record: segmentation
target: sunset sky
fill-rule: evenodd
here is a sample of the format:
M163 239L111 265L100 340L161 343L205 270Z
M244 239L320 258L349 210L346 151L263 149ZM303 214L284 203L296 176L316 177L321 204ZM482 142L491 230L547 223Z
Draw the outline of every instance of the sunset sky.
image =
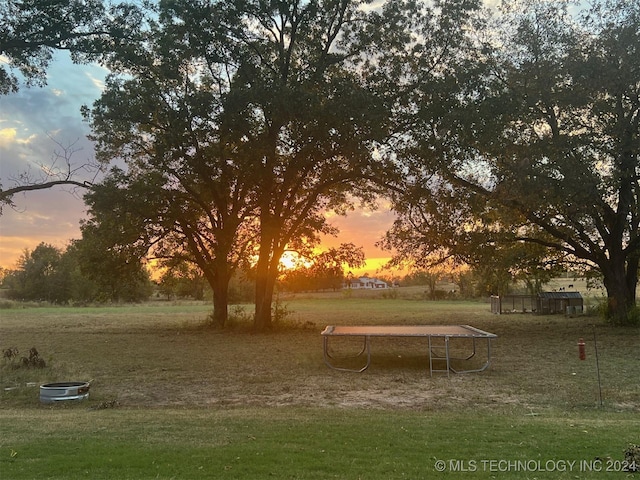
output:
M80 113L80 107L84 104L90 105L100 94L107 71L97 65L73 65L67 53L58 53L48 70L48 86L23 88L18 93L0 96L0 178L4 189L14 186L12 179L21 173L29 171L35 178L42 173L39 164L50 164L57 151L62 151L56 142L75 151L71 160L78 166L93 158L93 146L85 137L90 132ZM81 197L82 191L73 192L68 188L56 187L55 189L31 192L14 196L15 209L4 206L0 220L0 267L15 268L17 260L25 248L31 250L42 242L64 249L69 240L80 237L79 222L84 216L85 207ZM333 217L331 222L342 231L337 238L328 240L327 247L350 241L364 248L369 263L364 271L373 276L389 254L374 246L392 223L393 217L385 208L378 211L355 211L346 218Z

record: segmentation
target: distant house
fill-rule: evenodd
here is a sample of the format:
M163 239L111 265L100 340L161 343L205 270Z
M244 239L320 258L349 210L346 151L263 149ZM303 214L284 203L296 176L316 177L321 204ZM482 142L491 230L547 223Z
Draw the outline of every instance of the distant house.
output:
M375 278L367 277L360 277L358 278L354 278L348 279L346 285L345 283L345 288L358 289L384 289L389 288L388 284L381 280Z

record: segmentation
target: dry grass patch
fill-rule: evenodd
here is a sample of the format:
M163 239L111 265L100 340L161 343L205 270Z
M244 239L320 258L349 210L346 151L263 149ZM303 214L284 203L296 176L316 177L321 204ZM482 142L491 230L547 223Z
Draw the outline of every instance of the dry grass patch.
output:
M252 334L244 324L225 331L211 330L204 325L209 305L175 305L79 309L53 308L4 311L0 328L1 348L16 347L24 351L35 345L50 367L42 371L33 371L18 378L6 368L0 369L0 385L5 388L30 381L40 383L67 380L93 380L90 403L116 400L123 407L272 406L406 408L423 410L521 408L538 411L548 408L588 408L598 406L599 400L592 335L596 324L603 395L606 408L637 412L640 408L640 386L636 376L640 368L640 330L618 329L604 326L594 317L511 315L496 316L489 313L487 304L468 302L424 302L409 299L331 298L293 298L286 301L291 313L284 326L268 334ZM322 341L319 333L326 324L414 324L469 324L500 335L493 343L493 364L485 373L429 377L425 340L374 339L372 367L361 375L330 370L322 362ZM21 389L2 392L1 404L11 407L23 406L40 407L36 390ZM587 361L579 361L576 343L581 336L587 341Z
M48 365L43 369L18 369L0 365L0 422L4 428L0 444L0 473L13 479L53 478L227 478L369 479L412 478L508 478L568 479L637 478L640 474L600 471L547 471L495 472L483 470L483 460L575 462L617 467L629 442L638 444L640 401L640 330L610 328L593 317L491 315L487 304L467 302L427 302L404 298L345 298L337 296L288 298L289 317L271 334L250 334L249 324L236 320L228 330L218 331L206 327L209 305L152 304L133 307L24 309L3 311L0 320L0 348L16 347L24 352L35 346ZM493 343L493 365L481 374L429 376L425 339L373 339L371 368L361 374L332 371L323 364L321 330L328 324L392 324L469 324L500 335ZM89 402L43 406L38 402L38 389L25 384L93 379ZM593 339L594 323L598 340L604 407L599 406ZM587 361L579 361L576 343L581 336L587 341ZM473 463L480 469L461 473L452 469ZM438 460L446 461L444 474L437 470Z

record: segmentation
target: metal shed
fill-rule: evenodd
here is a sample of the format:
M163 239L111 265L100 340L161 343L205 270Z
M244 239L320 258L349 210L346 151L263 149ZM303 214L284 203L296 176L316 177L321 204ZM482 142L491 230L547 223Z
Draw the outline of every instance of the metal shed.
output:
M583 298L579 292L568 292L562 291L560 292L542 292L537 295L537 302L536 313L541 314L565 314L583 313Z

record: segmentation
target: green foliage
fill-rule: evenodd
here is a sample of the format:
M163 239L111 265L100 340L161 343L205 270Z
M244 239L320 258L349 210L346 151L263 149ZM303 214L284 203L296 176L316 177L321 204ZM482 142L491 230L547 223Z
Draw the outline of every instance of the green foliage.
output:
M411 126L407 133L401 161L408 172L401 194L394 194L398 220L386 238L386 245L396 248L400 257L419 262L435 254L458 261L478 262L488 269L492 251L524 241L549 252L536 256L545 263L550 257L599 271L619 319L634 305L640 257L640 141L640 100L637 94L640 42L637 34L640 4L623 0L597 1L582 9L570 9L568 2L525 0L504 3L491 25L473 17L457 16L460 37L451 50L441 46L438 66L407 54L413 89L404 111ZM406 52L437 44L437 33L406 44ZM416 16L414 21L426 30L433 18Z
M272 315L274 326L281 326L286 322L287 318L291 316L293 312L290 308L287 303L285 303L278 292L275 296L274 300L272 303Z
M58 300L64 301L64 290L61 286L62 280L59 268L61 252L53 246L41 243L31 252L26 249L19 261L19 269L15 276L10 277L9 283L14 285L10 293L13 298L23 298L29 300L39 300L51 302Z
M453 274L453 281L457 286L459 290L459 296L462 298L470 298L474 296L474 291L473 291L475 282L474 273L473 271L466 269L461 271L460 271Z
M74 300L87 300L86 290L91 284L78 273L77 260L68 250L64 252L48 244L41 243L32 251L25 250L19 261L18 269L10 272L5 276L3 284L8 290L7 295L12 299L24 301L40 301L58 304L68 303Z
M120 250L111 248L107 237L100 235L94 230L82 226L82 239L74 241L68 249L76 256L80 274L84 277L89 279L94 286L93 299L98 301L133 302L141 301L149 298L152 292L152 284L147 270L141 260L142 256L133 258Z
M105 55L120 45L124 46L132 41L140 27L142 18L140 8L132 4L120 3L107 6L101 0L77 1L68 2L62 1L44 2L36 0L17 1L8 1L0 3L0 53L9 60L0 64L0 95L18 91L20 83L15 71L19 71L27 85L46 85L46 70L53 56L54 50L69 50L74 61L82 61Z
M23 253L17 270L9 272L4 278L3 285L7 290L9 298L21 301L35 301L55 304L84 303L95 301L138 301L148 298L151 292L151 285L146 272L140 263L124 265L118 263L108 253L102 254L96 250L89 249L86 244L76 241L70 244L64 252L50 245L41 242L32 252L27 250ZM110 257L112 262L105 266Z
M203 300L205 295L205 288L208 286L206 280L201 271L192 265L185 262L177 262L173 261L163 274L158 283L160 292L169 299L174 297L181 298L191 298L195 300Z

